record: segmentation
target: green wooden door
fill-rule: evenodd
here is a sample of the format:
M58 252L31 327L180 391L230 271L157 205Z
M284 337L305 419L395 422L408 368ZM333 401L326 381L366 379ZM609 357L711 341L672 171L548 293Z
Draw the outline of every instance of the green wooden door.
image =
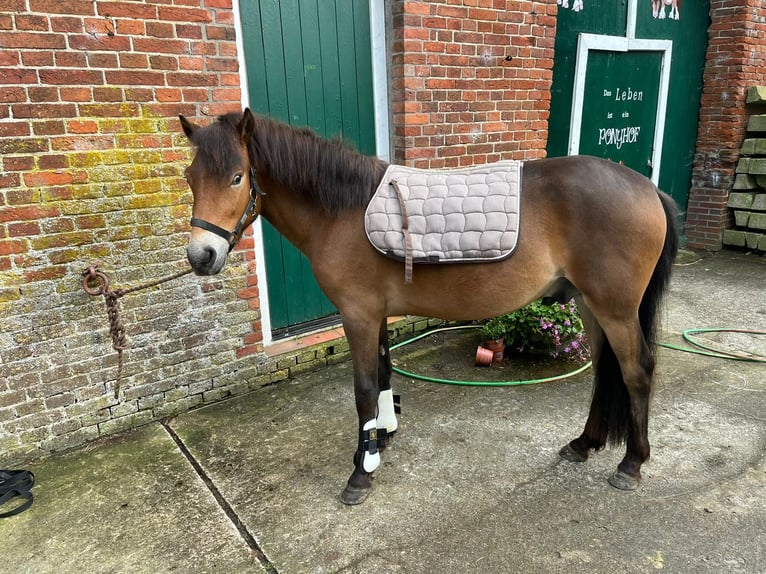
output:
M249 104L255 112L268 115L296 126L307 126L324 136L340 136L365 154L375 154L375 133L372 77L369 2L353 0L240 0L243 36L248 78ZM308 260L270 225L264 221L263 236L272 334L275 338L307 330L328 322L335 322L336 310L324 296L314 278Z
M559 6L558 14L547 152L549 156L568 155L573 131L581 128L578 153L588 153L621 160L642 173L654 176L660 187L675 199L685 219L696 139L709 20L710 0L683 3L677 18L670 16L669 7L662 5L665 18L653 10L653 3L646 0L584 0L580 10ZM618 49L600 48L589 52L581 116L574 115L578 43L584 35L605 36L624 39L626 44ZM586 139L602 133L597 121L599 117L604 121L611 120L615 129L641 126L634 144L619 155ZM614 97L618 89L625 91L629 88L643 93L643 99L623 108L618 117L608 117L606 89ZM644 50L641 46L644 41L668 44L672 48L662 53L669 56L667 62L661 59L659 49ZM654 170L646 161L647 148L652 138L661 142L660 150L652 150ZM654 95L655 78L666 71L669 66L665 87L658 95ZM655 104L656 123L648 117ZM637 120L621 125L623 119ZM603 132L609 138L614 132Z
M686 213L697 135L704 66L708 42L708 29L710 25L710 0L685 1L681 6L678 19L672 18L669 5L661 8L668 13L666 18L655 17L652 10L642 4L637 15L636 35L640 37L666 39L673 41L673 51L665 121L665 133L659 181L659 187L674 198L681 209L683 220Z
M592 51L588 54L587 70L584 89L584 103L580 127L579 153L606 158L626 165L648 177L652 176L652 159L655 137L655 126L659 100L661 56L658 52L644 51L626 52Z

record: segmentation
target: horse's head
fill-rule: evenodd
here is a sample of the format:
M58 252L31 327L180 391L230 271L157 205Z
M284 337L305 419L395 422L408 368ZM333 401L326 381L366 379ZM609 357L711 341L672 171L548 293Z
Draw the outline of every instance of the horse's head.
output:
M228 254L247 226L257 217L260 192L255 179L248 152L248 146L254 127L254 117L248 108L241 114L227 114L211 124L204 127L195 126L183 116L179 116L184 132L196 149L196 154L191 164L184 172L193 194L192 228L187 250L187 257L195 273L199 275L215 275L223 268Z

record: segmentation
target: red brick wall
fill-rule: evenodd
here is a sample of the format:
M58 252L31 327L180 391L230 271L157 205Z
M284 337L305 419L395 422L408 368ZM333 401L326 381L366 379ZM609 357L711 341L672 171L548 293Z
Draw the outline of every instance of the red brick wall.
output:
M556 4L555 0L468 0L457 2L449 0L395 2L393 6L392 99L394 162L425 168L441 168L471 165L506 159L530 159L545 156L552 75Z
M734 172L739 155L739 150L745 135L748 113L745 104L746 91L752 85L766 85L766 4L761 0L712 0L707 61L704 75L698 135L686 224L686 236L691 247L718 250L722 245L723 230L731 225L729 210L726 205L734 180Z
M259 317L256 287L248 281L246 266L231 265L223 275L206 282L193 276L122 299L123 317L132 346L127 352L122 400L112 398L116 360L109 340L103 299L87 296L80 287L80 273L91 264L107 272L115 286L126 286L161 277L184 266L191 196L181 173L192 153L177 121L177 113L200 118L240 108L240 83L231 0L155 0L148 2L106 0L4 0L0 6L0 370L0 461L41 450L54 450L76 444L248 388L257 380L256 363L237 360L260 339L252 330Z

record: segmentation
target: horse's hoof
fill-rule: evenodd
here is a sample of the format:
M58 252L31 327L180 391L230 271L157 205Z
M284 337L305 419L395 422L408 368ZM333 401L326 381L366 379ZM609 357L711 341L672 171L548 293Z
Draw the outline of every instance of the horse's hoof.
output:
M630 475L618 469L613 475L609 477L608 482L614 487L620 490L633 491L637 489L640 481L640 479Z
M573 448L570 443L568 444L559 451L559 455L564 459L571 462L575 462L579 463L587 461L587 456L584 456Z
M347 485L341 493L340 495L340 499L343 504L351 506L360 504L364 502L371 491L372 487L364 487L364 488Z

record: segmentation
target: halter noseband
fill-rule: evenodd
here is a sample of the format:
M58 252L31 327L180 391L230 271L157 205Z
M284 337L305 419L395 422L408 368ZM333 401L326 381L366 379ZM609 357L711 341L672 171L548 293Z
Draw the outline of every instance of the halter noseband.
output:
M190 223L192 227L197 227L203 229L221 237L227 241L229 245L229 252L232 251L245 227L248 219L250 215L254 214L252 221L256 220L259 214L256 210L258 196L266 196L265 192L261 190L256 181L256 174L254 168L250 166L250 183L249 200L245 210L238 223L233 231L228 231L214 224L198 218L192 217Z

